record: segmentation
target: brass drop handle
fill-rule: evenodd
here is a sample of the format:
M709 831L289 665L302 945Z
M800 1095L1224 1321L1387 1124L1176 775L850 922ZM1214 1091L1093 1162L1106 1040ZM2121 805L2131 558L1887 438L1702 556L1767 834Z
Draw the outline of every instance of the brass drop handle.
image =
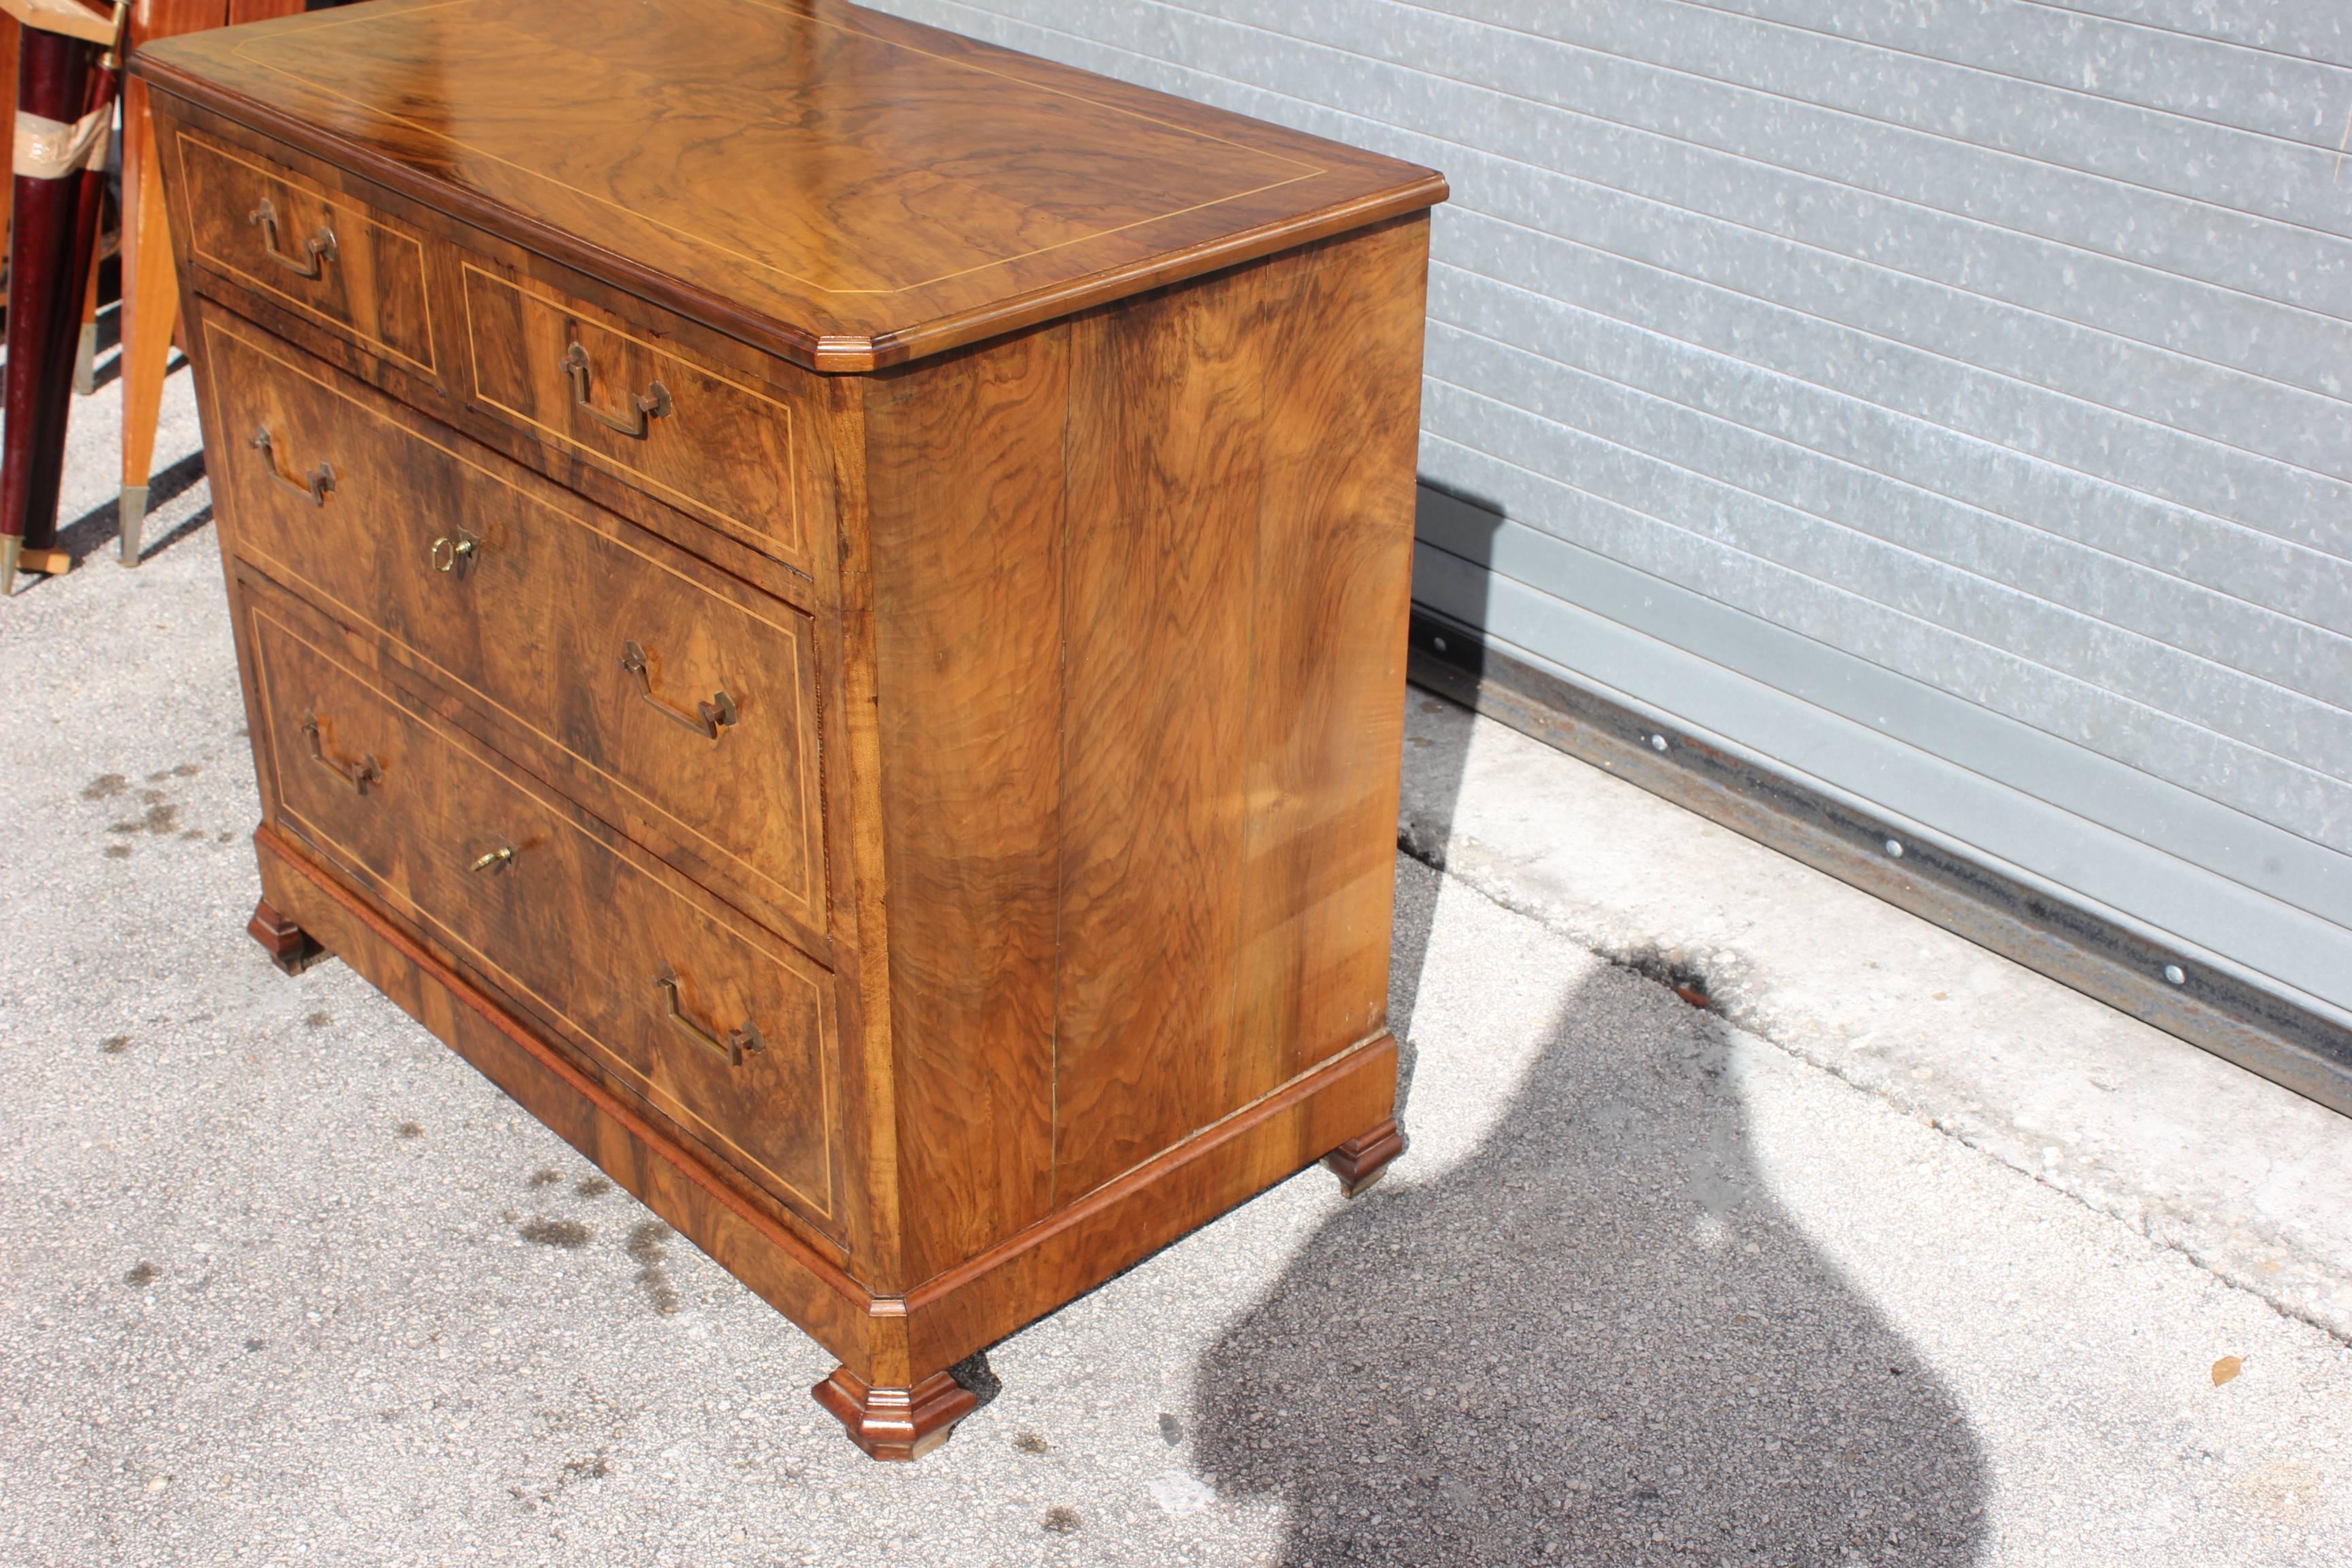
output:
M571 380L575 405L612 430L634 439L643 439L648 435L652 419L670 416L675 410L667 388L657 380L649 384L646 394L628 398L635 418L624 420L595 406L591 400L591 365L585 346L575 341L569 345L563 362Z
M654 984L665 993L668 1018L673 1026L732 1066L741 1067L745 1052L764 1051L764 1043L754 1023L748 1018L740 1029L733 1030L722 1040L686 1016L681 1009L678 984L670 974L656 975Z
M326 261L337 259L337 239L331 226L323 226L303 245L303 259L299 260L284 252L279 243L278 218L273 202L266 197L249 216L248 222L262 228L267 255L282 267L309 280L320 278Z
M516 858L518 851L512 846L501 846L476 858L468 867L469 872L478 873L487 870L502 870Z
M454 536L437 537L432 543L430 553L431 563L436 571L463 577L479 551L479 540L461 530Z
M311 714L305 717L300 727L307 737L310 760L328 771L359 795L365 796L371 784L380 783L383 775L381 764L373 754L363 756L357 765L338 763L325 754L318 718Z
M640 645L633 640L625 641L620 665L635 677L641 700L665 717L715 742L719 738L721 728L738 723L740 714L732 698L723 689L715 692L710 700L698 702L696 710L690 712L669 705L652 691L647 657Z
M288 475L279 468L277 446L271 431L265 426L260 427L247 444L263 454L268 471L275 483L293 493L306 498L315 506L323 507L328 495L336 488L336 476L331 465L322 460L305 479L297 479Z

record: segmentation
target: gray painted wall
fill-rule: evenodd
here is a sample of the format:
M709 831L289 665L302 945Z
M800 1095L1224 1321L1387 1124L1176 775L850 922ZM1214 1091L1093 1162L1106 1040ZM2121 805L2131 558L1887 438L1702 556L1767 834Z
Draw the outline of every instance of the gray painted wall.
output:
M1435 223L1422 465L1426 491L1417 596L1516 653L1859 800L2175 941L2184 954L2352 1010L2352 9L2335 0L886 0L896 13L1441 168L1455 192Z

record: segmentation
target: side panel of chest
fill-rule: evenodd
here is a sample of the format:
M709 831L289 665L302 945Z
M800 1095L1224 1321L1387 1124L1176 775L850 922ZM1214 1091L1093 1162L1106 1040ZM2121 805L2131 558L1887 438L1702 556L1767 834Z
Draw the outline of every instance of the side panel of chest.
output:
M1427 224L1414 217L1100 311L874 384L867 403L875 650L891 914L892 1024L908 1279L920 1280L1055 1213L1381 1029L1385 1016Z

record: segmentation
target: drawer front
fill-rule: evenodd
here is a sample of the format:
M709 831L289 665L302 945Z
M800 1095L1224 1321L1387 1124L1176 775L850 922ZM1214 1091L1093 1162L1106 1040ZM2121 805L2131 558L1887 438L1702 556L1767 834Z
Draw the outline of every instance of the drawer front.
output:
M811 563L797 506L791 406L768 394L651 341L593 306L520 284L468 261L462 266L470 396L478 406L804 572Z
M362 348L436 377L424 239L353 199L242 149L229 148L182 129L175 136L194 257L275 302L356 342Z
M772 939L757 941L729 924L670 873L545 792L499 773L476 746L394 701L338 654L257 595L247 596L249 645L279 825L352 872L492 982L557 1026L624 1084L781 1198L821 1223L833 1217L835 1033L829 976Z
M698 879L730 889L817 952L827 952L815 625L810 616L652 542L625 524L244 325L207 312L201 331L221 454L214 479L228 495L237 551L416 654L431 670L571 761L583 785L573 792Z

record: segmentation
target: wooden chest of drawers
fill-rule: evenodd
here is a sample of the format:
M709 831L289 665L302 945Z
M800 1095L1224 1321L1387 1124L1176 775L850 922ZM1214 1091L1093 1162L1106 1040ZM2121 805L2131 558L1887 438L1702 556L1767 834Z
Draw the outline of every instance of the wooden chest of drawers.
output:
M254 934L290 970L330 952L354 967L842 1360L817 1396L870 1454L912 1458L973 1407L958 1363L1317 1158L1361 1184L1401 1149L1385 1001L1428 217L1444 185L1432 173L835 4L759 0L381 0L157 46L133 66L151 84L265 812Z

